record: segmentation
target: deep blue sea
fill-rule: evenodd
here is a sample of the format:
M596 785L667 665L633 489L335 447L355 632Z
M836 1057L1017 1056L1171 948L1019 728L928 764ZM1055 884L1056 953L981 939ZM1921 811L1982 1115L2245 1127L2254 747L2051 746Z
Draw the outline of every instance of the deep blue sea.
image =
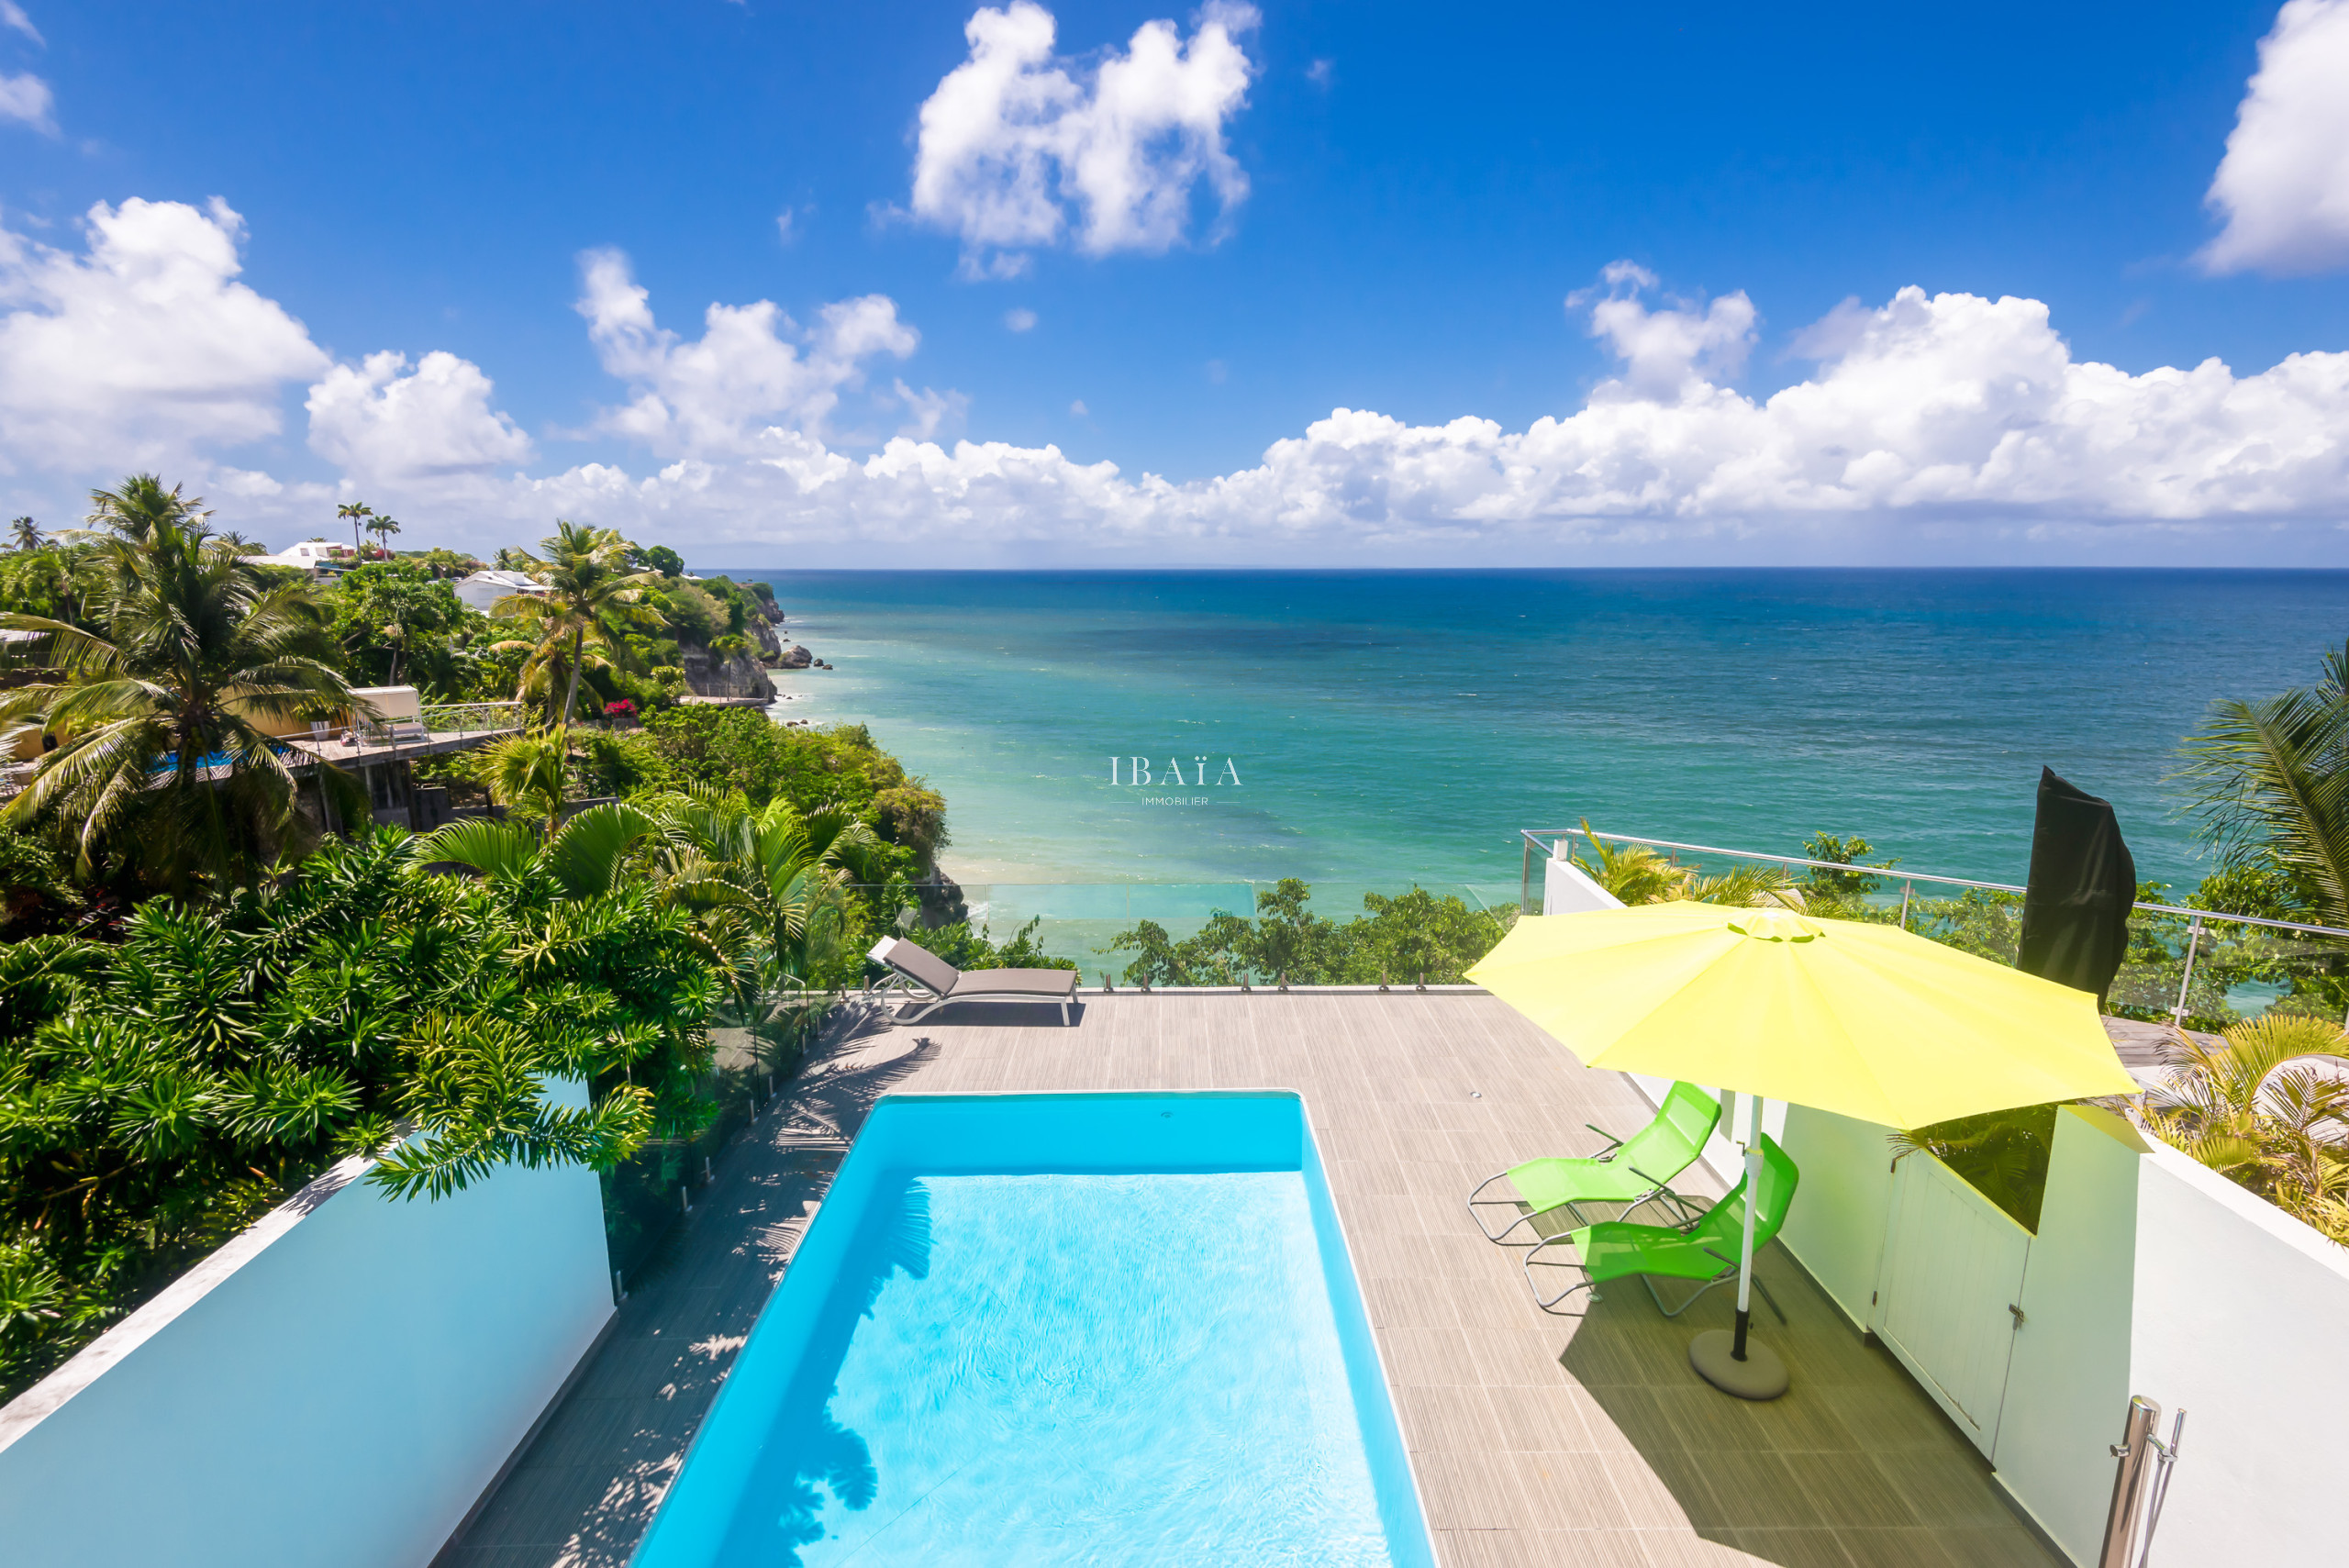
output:
M2113 801L2144 876L2183 884L2199 876L2194 838L2171 784L2178 745L2216 697L2257 696L2315 679L2321 651L2349 637L2349 572L1693 570L1589 572L769 573L794 639L839 668L784 675L787 717L861 721L950 800L949 868L966 882L1226 882L1294 875L1332 884L1470 884L1516 895L1521 828L1572 825L1786 853L1818 830L1861 835L1912 870L2021 882L2041 764Z

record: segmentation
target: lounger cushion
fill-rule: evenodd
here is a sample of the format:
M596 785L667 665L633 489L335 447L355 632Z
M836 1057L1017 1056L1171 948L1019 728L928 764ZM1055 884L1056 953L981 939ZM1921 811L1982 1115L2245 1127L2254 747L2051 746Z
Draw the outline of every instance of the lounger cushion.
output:
M884 938L873 950L871 957L897 970L941 996L949 993L963 976L961 971L917 944L902 939Z
M1078 971L1050 969L998 969L962 972L947 995L957 997L985 994L1041 997L1057 1000L1074 996L1079 978Z

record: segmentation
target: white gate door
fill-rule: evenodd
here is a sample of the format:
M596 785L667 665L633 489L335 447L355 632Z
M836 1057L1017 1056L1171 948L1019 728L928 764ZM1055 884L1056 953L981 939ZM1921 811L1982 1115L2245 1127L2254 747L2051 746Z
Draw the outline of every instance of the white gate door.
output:
M2028 1231L1931 1155L1919 1151L1898 1161L1887 1236L1870 1327L1988 1457L1994 1452L2032 1237Z

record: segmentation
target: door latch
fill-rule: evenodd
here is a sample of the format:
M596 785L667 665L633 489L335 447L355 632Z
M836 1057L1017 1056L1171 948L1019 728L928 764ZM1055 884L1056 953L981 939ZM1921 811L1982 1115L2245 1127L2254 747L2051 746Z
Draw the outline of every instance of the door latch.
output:
M2027 1322L2026 1313L2017 1304L2009 1304L2007 1309L2012 1316L2014 1328L2019 1329Z

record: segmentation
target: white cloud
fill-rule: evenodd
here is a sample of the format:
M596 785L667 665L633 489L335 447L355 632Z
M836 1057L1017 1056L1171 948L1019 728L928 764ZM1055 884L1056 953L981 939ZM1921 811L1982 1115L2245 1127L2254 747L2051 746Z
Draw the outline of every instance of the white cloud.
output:
M530 483L514 503L527 516L554 509L698 540L858 550L905 546L930 559L1081 559L1139 553L1167 560L1560 560L1604 548L1685 556L1691 540L1717 549L1828 536L1863 545L1922 534L1979 539L2010 558L2025 537L2144 540L2186 529L2221 542L2280 521L2338 524L2349 507L2349 353L2301 353L2258 375L2237 376L2219 361L2136 374L2072 357L2040 302L1907 290L1881 306L1830 318L1841 344L1812 376L1764 399L1742 395L1694 367L1744 342L1751 304L1650 308L1616 295L1594 306L1594 329L1622 352L1624 373L1599 384L1581 410L1512 432L1481 417L1416 427L1374 412L1341 409L1271 447L1254 467L1188 484L1072 461L1057 448L898 438L859 462L805 435L774 431L756 462L682 462L641 480L603 464Z
M1089 409L1083 399L1073 400L1070 406L1070 413L1074 416L1081 418L1089 417Z
M53 95L46 82L28 72L11 75L0 75L0 122L15 121L51 138L60 134L53 114Z
M2260 66L2252 79L2206 201L2226 226L2200 254L2202 263L2214 273L2254 269L2277 273L2305 273L2349 264L2349 0L2288 0L2259 48Z
M1417 426L1372 411L1338 408L1234 473L1182 482L1041 448L960 438L968 399L900 380L860 393L874 366L911 354L918 336L878 295L827 305L804 329L770 303L710 306L697 341L661 328L618 252L588 254L581 311L606 367L634 395L601 426L654 452L651 473L616 458L529 475L529 442L495 407L486 374L451 353L333 366L283 308L236 283L236 215L137 201L92 211L86 256L48 250L0 230L0 456L83 483L155 462L236 506L230 527L313 528L336 487L225 466L222 453L275 429L281 388L297 378L310 386L311 446L341 469L340 484L477 549L535 535L553 515L620 527L640 538L791 552L801 562L1555 561L1913 557L1921 539L1956 560L2044 559L2051 539L2090 560L2143 559L2148 550L2240 562L2260 539L2292 539L2287 559L2349 558L2349 353L2303 352L2254 374L2216 361L2137 373L2075 359L2039 301L1905 290L1873 308L1849 300L1794 339L1810 373L1765 397L1730 385L1755 337L1756 311L1743 294L1676 301L1638 268L1616 267L1586 303L1586 327L1620 361L1577 408L1512 431L1486 417ZM860 457L827 429L854 404L899 432Z
M599 428L642 442L662 455L740 454L754 450L769 424L819 436L844 390L862 384L867 361L883 354L903 360L918 346L918 333L897 319L894 301L876 294L823 306L816 328L805 332L772 301L736 306L712 303L705 314L705 336L690 342L656 325L645 289L634 282L627 257L615 250L583 253L584 295L577 304L606 370L629 385L634 400L600 416Z
M84 253L51 248L0 228L0 466L119 474L129 468L174 462L274 435L281 428L281 392L286 383L317 375L329 362L298 319L238 281L242 218L217 199L206 212L180 203L129 200L116 207L99 203L86 216Z
M434 350L410 371L406 355L387 350L368 356L362 366L336 365L308 391L309 447L354 479L374 482L440 479L525 463L534 455L529 439L507 416L490 407L493 384L478 366L448 351Z
M37 45L45 47L45 40L25 11L12 0L0 0L0 25L21 34Z
M787 248L797 239L796 212L793 208L786 207L775 217L780 243Z
M1124 250L1161 253L1186 237L1195 188L1203 179L1215 194L1222 224L1248 194L1248 179L1224 146L1224 122L1242 107L1252 66L1238 41L1259 19L1252 7L1210 0L1186 44L1171 20L1148 21L1134 33L1124 54L1111 51L1093 70L1054 54L1055 19L1033 0L1017 0L1006 9L981 8L965 26L970 57L947 75L921 107L911 203L914 216L957 234L965 246L965 271L980 276L1018 275L1024 250L1056 245L1072 234L1079 250L1096 257Z
M1715 381L1733 380L1741 373L1753 340L1757 314L1743 291L1716 298L1700 309L1695 301L1670 300L1664 308L1648 309L1639 296L1660 286L1655 275L1630 261L1616 261L1602 270L1607 294L1591 306L1588 329L1625 362L1625 375L1610 385L1618 395L1646 398L1666 398L1700 394ZM1589 301L1591 291L1579 291L1566 299L1569 311Z
M1037 325L1039 317L1033 310L1019 306L1007 312L1003 319L1007 329L1016 334L1024 333L1033 328Z
M926 387L917 392L900 378L894 383L894 395L907 410L912 419L899 428L897 435L923 441L934 439L945 426L960 427L967 421L969 396L958 391L941 392Z

